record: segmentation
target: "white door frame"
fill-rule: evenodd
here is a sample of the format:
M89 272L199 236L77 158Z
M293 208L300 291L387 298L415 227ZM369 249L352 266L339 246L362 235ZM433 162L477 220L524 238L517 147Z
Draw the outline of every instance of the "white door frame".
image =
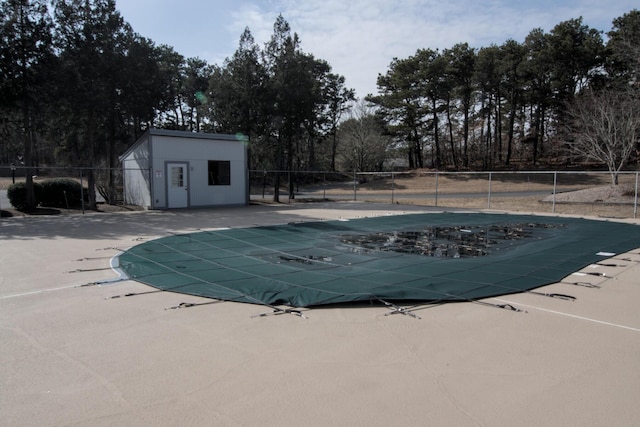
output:
M189 207L190 194L189 189L189 163L182 161L165 161L166 178L166 192L167 208L185 208Z

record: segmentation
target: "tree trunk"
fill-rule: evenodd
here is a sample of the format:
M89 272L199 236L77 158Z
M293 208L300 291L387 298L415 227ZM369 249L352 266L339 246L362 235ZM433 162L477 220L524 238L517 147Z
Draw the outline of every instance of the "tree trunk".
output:
M107 186L108 187L106 192L108 199L106 202L113 205L116 193L114 174L114 170L116 162L116 150L115 123L115 119L113 114L111 114L109 124L109 139L107 147L108 167L107 173L108 177Z
M284 167L284 156L281 136L279 134L276 141L276 158L277 170L275 174L274 183L274 197L273 201L276 203L280 203L279 193L280 195L280 174Z
M517 108L517 93L514 91L511 102L510 116L509 119L508 131L507 152L505 161L505 165L509 167L512 154L512 149L514 133L515 121L516 112Z
M459 166L458 165L458 161L454 142L453 129L453 125L451 120L450 107L450 101L448 101L447 104L447 117L449 133L450 145L452 155L452 159L455 169L457 170Z
M309 153L308 156L308 169L311 170L315 170L316 157L315 152L315 141L312 134L310 132L308 140L309 141L308 146Z
M469 164L468 146L469 134L469 104L465 101L464 109L463 138L464 138L463 159L463 164L465 168L468 168Z
M26 168L26 177L25 188L26 194L25 207L28 211L36 208L36 203L34 191L33 180L34 171L33 168L33 140L31 124L29 94L27 77L28 69L28 60L26 56L26 49L23 49L19 58L20 64L21 91L22 103L22 123L24 135L24 160ZM24 4L20 4L20 39L24 41L25 36L23 33L25 25Z
M540 130L539 137L539 152L540 156L543 156L545 150L544 143L544 139L546 127L545 126L546 114L546 110L544 106L544 104L541 108Z
M290 134L287 139L287 160L288 182L288 196L289 200L295 199L295 196L293 182L291 174L293 170L294 153L293 146L293 138Z
M539 104L536 108L535 118L533 146L533 150L532 156L533 154L532 163L534 167L537 162L538 145L538 141L540 136L540 107Z
M497 152L497 162L502 163L503 156L502 135L502 102L500 92L499 90L496 96L495 128L495 144L494 148ZM494 155L494 160L493 165L497 164L496 163Z
M423 156L422 151L422 146L419 140L419 139L418 135L415 135L414 140L414 149L416 161L416 167L419 168L423 168L424 166Z
M332 137L331 156L331 171L335 173L335 164L337 149L337 133L335 129L334 129L332 133Z
M492 157L491 150L491 141L492 137L491 130L491 115L492 107L491 96L489 96L488 101L486 122L487 126L486 127L485 152L484 161L484 169L491 169L491 161Z
M276 170L274 178L274 193L273 200L276 204L280 202L279 196L280 178L280 172Z
M96 127L94 113L90 111L87 125L85 137L89 140L87 142L89 157L89 164L90 168L87 175L88 187L87 196L88 194L88 209L92 210L96 210L95 174L94 166L95 166L96 153L95 130Z
M33 167L33 161L31 129L28 126L24 131L24 160L26 167L25 174L26 182L25 180L26 202L25 209L28 211L33 210L37 207L37 203L35 199L35 195L33 181L34 170Z
M434 132L434 140L436 152L435 157L435 163L436 169L440 169L442 165L441 157L441 153L439 141L439 135L438 118L436 109L437 105L435 99L434 99L432 103L433 107Z

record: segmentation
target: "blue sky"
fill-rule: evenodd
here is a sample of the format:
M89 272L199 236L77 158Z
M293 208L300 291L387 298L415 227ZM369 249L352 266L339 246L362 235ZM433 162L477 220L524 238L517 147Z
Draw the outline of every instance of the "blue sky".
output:
M459 42L467 42L475 48L501 43L511 38L521 43L531 29L540 28L549 31L560 22L582 16L586 25L606 32L610 30L612 20L638 7L637 0L429 0L296 0L116 0L117 8L138 33L156 42L173 46L177 52L187 57L199 57L213 64L220 64L236 50L240 35L245 27L249 27L256 41L261 45L267 42L272 33L275 20L280 13L301 39L303 50L329 62L336 73L345 76L347 86L355 89L359 98L376 91L377 74L386 72L393 57L406 58L420 48L448 48Z

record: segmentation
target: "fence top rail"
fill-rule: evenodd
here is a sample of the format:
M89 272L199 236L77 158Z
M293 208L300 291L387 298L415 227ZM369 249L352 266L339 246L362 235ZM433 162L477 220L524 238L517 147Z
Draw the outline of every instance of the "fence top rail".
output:
M307 174L360 175L395 175L434 174L443 175L477 175L500 174L608 174L613 173L609 171L566 170L504 171L376 171L357 172L353 171L298 171L276 170L249 170L249 173L284 173ZM0 166L0 168L15 170L38 169L45 170L122 170L122 167L111 167L65 166L30 166L5 164ZM639 174L640 170L627 170L616 172L619 175ZM148 170L148 168L123 168L126 170Z
M0 170L24 171L29 170L52 171L123 171L121 170L129 171L134 170L149 171L151 168L132 168L128 167L124 168L120 167L114 167L110 168L104 167L73 167L75 166L64 167L36 166L32 167L20 166L14 166L0 165Z
M309 174L323 174L346 175L353 175L354 171L321 171L311 170L313 171L293 170L291 171L285 170L261 169L251 169L248 173L280 173Z
M560 171L548 170L546 171L391 171L369 172L356 172L357 175L412 175L416 174L435 175L477 175L500 174L604 174L608 175L612 172L606 171ZM638 174L640 171L621 171L617 172L618 175L631 174ZM349 172L343 172L346 174Z
M121 170L123 167L98 167L76 166L48 166L44 165L35 166L13 165L0 165L1 168L17 170L37 169L42 170L105 170Z

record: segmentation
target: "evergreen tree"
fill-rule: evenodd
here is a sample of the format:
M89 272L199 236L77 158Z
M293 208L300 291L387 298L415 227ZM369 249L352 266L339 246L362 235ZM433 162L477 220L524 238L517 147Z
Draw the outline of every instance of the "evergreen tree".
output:
M608 41L606 45L606 68L609 78L609 84L620 87L624 87L628 85L640 86L640 11L635 9L613 20L613 28L607 33L608 37Z
M51 44L51 23L46 2L41 0L6 0L0 4L0 101L0 114L2 118L4 136L9 140L22 140L21 149L16 146L10 151L5 149L1 150L11 157L21 157L26 167L26 209L34 209L36 202L34 197L32 177L35 173L36 160L34 146L37 134L41 131L42 115L46 113L41 106L46 104L48 88L47 82L48 72L53 63Z
M89 168L87 173L89 208L96 209L95 187L95 167L102 166L114 167L117 156L116 142L117 130L121 116L119 108L121 104L125 77L121 71L125 66L127 49L132 38L132 30L117 11L113 0L55 0L54 16L56 21L55 33L61 64L61 69L57 79L60 110L62 114L57 131L62 152L72 161Z
M337 131L342 118L343 114L350 109L350 103L355 101L355 93L353 89L348 89L345 85L345 77L336 74L330 73L326 75L325 88L326 98L326 109L325 113L327 118L326 123L327 128L325 132L330 139L330 158L329 169L336 172L336 159L338 144Z
M462 142L463 150L462 155L464 168L469 166L469 153L468 149L469 143L470 121L470 115L473 107L474 91L474 84L473 75L475 67L476 57L476 51L466 43L459 43L452 48L444 51L443 54L447 59L448 67L447 71L450 81L452 93L451 95L456 101L458 105L458 110L462 112Z
M368 101L378 106L377 113L385 124L387 132L399 140L405 142L404 148L407 154L410 168L419 168L424 167L423 157L422 136L424 121L424 113L428 106L420 85L420 64L414 56L406 59L394 59L390 64L389 69L385 75L378 75L377 84L379 95L366 97Z
M508 110L507 141L507 150L504 164L509 167L512 157L516 128L516 119L523 106L523 77L520 70L525 60L526 51L524 47L514 40L509 40L500 47L501 51L501 60L499 66L502 79L502 84L504 88L503 92L507 100Z

